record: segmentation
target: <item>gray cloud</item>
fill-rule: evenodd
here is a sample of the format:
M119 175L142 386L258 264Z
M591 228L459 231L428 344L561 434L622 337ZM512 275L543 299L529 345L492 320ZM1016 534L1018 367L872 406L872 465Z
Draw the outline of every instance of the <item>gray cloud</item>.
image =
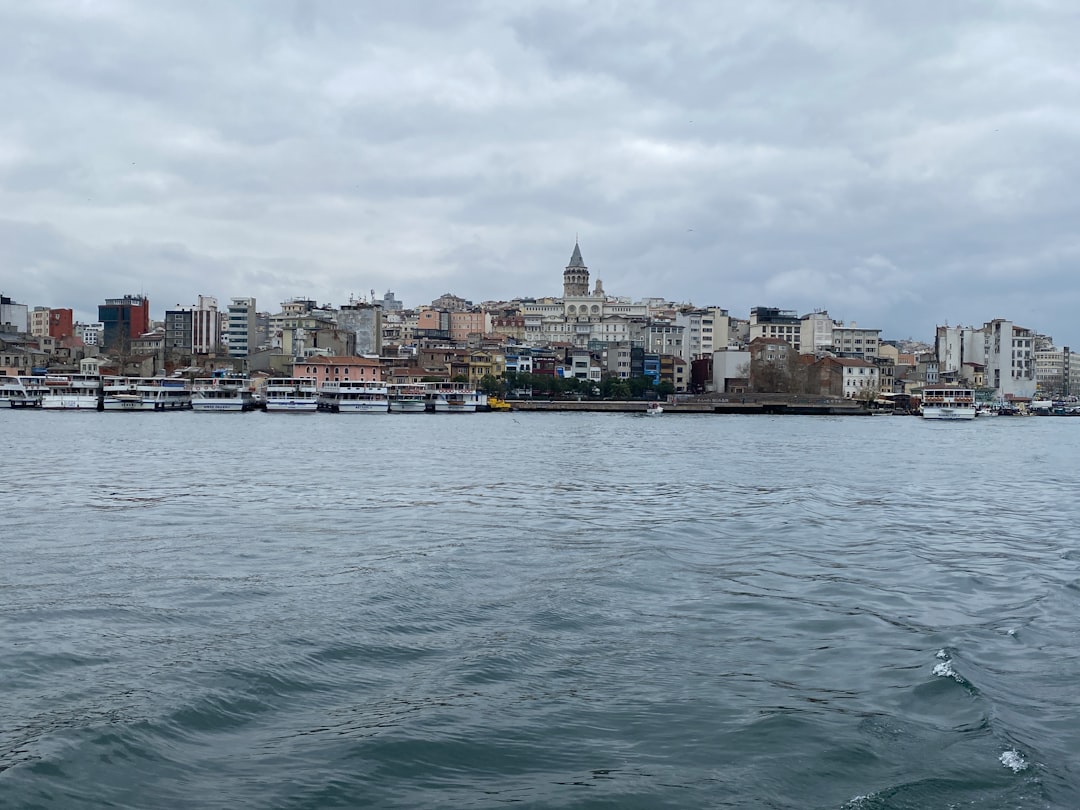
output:
M1072 55L1080 18L1065 1L852 4L839 2L553 2L397 4L319 0L151 5L128 0L10 4L0 9L0 88L9 108L0 129L0 290L32 305L70 306L90 318L102 298L143 290L156 311L207 295L255 295L266 309L295 294L341 303L351 294L391 289L412 305L450 290L472 300L557 293L576 233L591 270L610 293L717 304L741 315L756 304L813 310L883 328L889 337L928 336L935 322L976 323L1003 316L1075 344L1074 322L1078 160L1072 147L1080 125L1080 71Z

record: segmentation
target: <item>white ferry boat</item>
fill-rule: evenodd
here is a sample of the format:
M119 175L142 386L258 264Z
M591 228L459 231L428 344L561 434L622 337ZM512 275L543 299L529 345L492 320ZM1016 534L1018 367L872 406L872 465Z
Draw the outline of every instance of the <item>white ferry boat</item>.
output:
M191 390L186 380L171 378L150 378L110 377L103 380L103 409L107 411L159 411L188 409L191 404Z
M20 408L37 407L40 403L40 399L43 393L42 387L35 378L19 376L2 376L0 380L0 407Z
M467 383L459 383L448 382L436 384L427 394L428 409L438 413L475 413L479 405L486 404L486 399Z
M191 404L193 410L201 412L247 412L255 409L257 404L248 378L239 376L226 376L228 377L199 378L194 381Z
M351 381L325 382L319 390L318 401L318 409L336 413L386 413L389 409L389 396L388 387L385 383L369 381Z
M422 413L426 411L427 403L425 398L429 388L424 384L393 384L388 386L389 412L394 413Z
M271 378L266 381L265 390L265 407L268 412L313 412L317 410L318 400L317 382L315 378Z
M921 408L921 414L924 419L947 420L970 420L976 417L975 393L973 389L955 386L926 387L922 393Z
M41 408L48 410L97 410L102 382L98 375L74 374L70 375L49 375L44 378L45 390L41 398Z

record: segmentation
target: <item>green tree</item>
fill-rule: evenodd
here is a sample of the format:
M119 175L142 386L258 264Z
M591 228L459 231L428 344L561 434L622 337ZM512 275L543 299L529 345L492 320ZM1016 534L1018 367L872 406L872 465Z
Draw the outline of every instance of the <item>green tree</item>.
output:
M482 377L479 383L479 388L481 392L489 396L501 396L504 392L504 386L501 380L492 375L488 374Z

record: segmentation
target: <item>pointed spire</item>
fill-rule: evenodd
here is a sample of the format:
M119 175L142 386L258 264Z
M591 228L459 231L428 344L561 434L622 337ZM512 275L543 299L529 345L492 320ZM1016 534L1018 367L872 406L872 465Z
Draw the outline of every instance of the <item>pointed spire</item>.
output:
M583 268L585 267L577 241L575 241L575 246L568 267L579 268Z

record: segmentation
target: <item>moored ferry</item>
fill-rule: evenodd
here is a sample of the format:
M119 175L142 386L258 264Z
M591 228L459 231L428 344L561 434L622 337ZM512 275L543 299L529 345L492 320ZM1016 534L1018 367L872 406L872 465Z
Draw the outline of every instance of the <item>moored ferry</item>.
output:
M437 384L427 393L428 409L438 413L474 413L480 405L486 404L486 399L468 383L445 382Z
M334 413L386 413L389 409L389 394L387 384L379 382L354 380L348 380L337 382L325 382L319 390L318 399L318 409Z
M426 396L428 386L421 384L393 384L388 386L389 412L394 413L424 413L427 407Z
M318 400L317 382L315 378L298 377L296 378L271 378L266 381L265 390L265 409L269 412L313 412L317 410Z
M102 382L98 375L74 374L70 375L49 375L44 378L45 389L41 397L41 408L47 410L97 410Z
M976 417L975 393L973 389L956 386L925 387L922 395L921 404L921 414L924 419L947 420L970 420Z
M0 407L21 408L33 408L39 406L44 387L38 378L11 375L0 377Z
M191 404L191 390L186 380L171 378L161 378L107 377L103 382L103 411L159 411L188 409Z
M256 401L248 378L240 376L199 378L194 381L191 404L193 410L203 412L244 412L256 409Z

